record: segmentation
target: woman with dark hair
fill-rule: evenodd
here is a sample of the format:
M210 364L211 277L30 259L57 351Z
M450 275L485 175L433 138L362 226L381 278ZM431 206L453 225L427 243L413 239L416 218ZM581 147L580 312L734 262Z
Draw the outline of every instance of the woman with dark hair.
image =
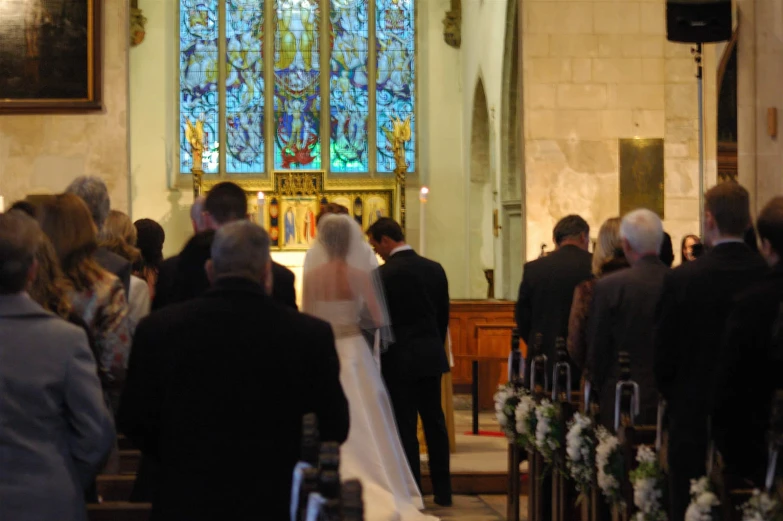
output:
M686 236L682 239L681 248L681 263L683 264L687 262L694 261L698 256L698 252L701 247L701 241L698 236L691 234ZM698 251L694 251L695 248Z
M165 233L162 227L156 221L145 218L134 222L137 233L136 247L140 250L141 256L139 260L133 264L133 270L134 274L147 281L149 289L150 297L154 300L154 293L158 275L163 259L163 254L162 250L165 239Z
M68 293L73 309L86 324L95 342L97 354L96 359L109 406L115 412L124 380L131 340L128 316L128 305L122 283L116 276L101 268L95 259L94 254L98 246L96 229L87 206L77 195L67 193L51 197L44 201L39 209L39 220L42 229L51 241L65 277L71 285Z

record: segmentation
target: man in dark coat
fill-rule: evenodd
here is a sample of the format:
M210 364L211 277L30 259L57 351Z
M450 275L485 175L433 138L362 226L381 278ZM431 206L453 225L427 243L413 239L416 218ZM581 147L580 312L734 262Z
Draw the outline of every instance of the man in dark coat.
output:
M268 296L271 267L268 236L262 228L243 219L223 226L216 234L207 271L214 287L201 297L154 312L138 325L130 360L127 381L118 416L120 429L147 455L161 463L160 481L153 497L152 520L287 519L293 468L299 458L303 415L310 412L317 414L322 441L345 441L349 428L348 405L339 380L339 362L330 325L281 305Z
M553 239L556 245L556 250L548 255L525 264L516 307L516 321L520 336L528 345L528 368L536 334L542 334L542 351L548 358L546 373L551 380L553 365L556 361L555 344L558 338L568 339L568 322L575 289L578 284L592 277L591 265L593 256L588 252L589 242L589 226L585 220L577 215L570 215L561 219L556 225L553 231ZM577 389L581 375L579 371L572 369L572 382ZM526 374L526 380L531 376Z
M450 371L445 349L450 304L447 277L441 265L419 255L406 243L400 225L390 218L380 218L367 231L371 247L386 261L379 269L387 303L395 341L382 356L381 367L393 407L402 444L417 483L421 489L420 455L417 434L417 420L421 417L429 454L429 466L435 501L438 505L447 506L452 504L449 442L446 424L441 402L441 376Z
M247 197L243 189L232 182L223 182L212 188L205 198L197 198L191 211L191 220L197 235L208 230L216 230L228 223L241 219L247 219L248 214ZM157 283L153 309L159 309L170 303L185 300L192 292L191 286L198 287L202 281L203 275L191 269L208 249L201 248L196 251L194 245L190 245L190 254L180 267L181 254L166 260L161 267ZM291 270L273 261L272 266L272 297L280 303L296 309L295 276Z
M727 476L753 480L758 488L763 487L767 458L767 436L772 398L775 390L783 389L783 265L783 197L778 196L771 200L762 210L758 218L757 225L762 255L773 268L758 282L738 295L727 322L721 357L717 362L712 411L714 437L718 449L722 454Z
M663 230L660 217L645 208L631 212L622 218L620 232L624 254L631 267L606 276L597 281L588 322L588 351L586 359L587 380L591 381L600 398L600 418L603 425L613 430L615 418L615 390L620 370L618 359L619 352L624 351L629 354L632 379L640 386L640 416L635 419L639 424L655 424L659 394L654 381L653 368L654 353L651 332L654 327L656 305L658 301L663 279L669 268L658 258L663 238Z
M750 223L748 190L733 182L720 183L706 192L704 207L704 238L710 250L695 261L684 264L666 274L657 311L655 338L655 377L659 390L667 402L669 421L669 477L672 521L681 521L690 501L690 480L704 476L708 439L708 419L716 360L720 359L724 326L732 309L732 301L737 294L761 278L768 269L764 260L743 242L743 235Z

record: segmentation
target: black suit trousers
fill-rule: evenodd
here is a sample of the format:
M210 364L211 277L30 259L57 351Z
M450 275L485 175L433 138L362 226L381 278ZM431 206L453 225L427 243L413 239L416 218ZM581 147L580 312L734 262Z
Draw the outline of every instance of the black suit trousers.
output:
M671 510L669 518L672 521L682 521L690 501L690 481L704 476L706 471L707 441L707 422L705 417L702 421L679 421L675 418L670 419L668 450L669 480Z
M392 403L402 445L417 484L421 490L420 450L417 434L417 422L420 414L428 448L430 476L435 497L451 498L450 462L449 441L445 418L441 402L441 375L409 379L386 379L386 384Z

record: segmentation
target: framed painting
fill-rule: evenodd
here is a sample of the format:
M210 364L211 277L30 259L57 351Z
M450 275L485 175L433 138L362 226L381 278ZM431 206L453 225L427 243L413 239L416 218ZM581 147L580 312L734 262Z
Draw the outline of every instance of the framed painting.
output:
M62 113L102 110L101 39L101 0L1 0L0 5L0 113Z
M316 234L316 218L320 210L320 202L317 197L309 196L293 196L289 197L281 197L280 210L279 241L281 249L292 250L306 250L313 244Z

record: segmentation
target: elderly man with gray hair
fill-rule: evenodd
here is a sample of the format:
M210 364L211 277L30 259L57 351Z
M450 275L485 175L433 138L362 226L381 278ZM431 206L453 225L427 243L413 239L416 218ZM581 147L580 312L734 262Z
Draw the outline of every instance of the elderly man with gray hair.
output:
M51 519L70 521L87 521L84 494L115 441L113 422L105 404L96 366L85 331L46 311L29 297L26 291L36 276L38 267L35 256L43 237L38 224L24 213L14 211L0 215L0 380L2 387L0 400L0 519L20 521Z
M213 287L202 296L161 309L144 319L136 330L124 394L118 416L119 427L146 456L160 461L161 473L154 496L152 518L178 520L249 519L262 513L268 519L287 519L293 469L299 457L302 415L311 412L317 413L322 441L345 442L349 425L348 406L339 378L339 364L331 325L280 304L270 297L270 238L261 227L245 219L223 225L216 232L207 269Z
M624 253L632 268L613 273L597 281L588 324L588 348L586 364L586 378L599 393L601 419L605 426L614 427L615 388L619 374L618 353L623 350L629 354L632 379L638 383L640 388L640 415L636 420L641 423L654 423L656 419L658 396L653 370L654 353L652 332L655 324L655 313L665 275L669 269L658 259L664 233L659 216L647 209L639 209L629 213L622 218L620 232Z
M67 188L66 192L75 194L83 200L89 209L98 233L102 230L110 211L110 199L107 187L103 180L95 176L80 176L73 180ZM124 286L126 297L129 295L130 279L132 268L131 264L127 260L103 247L99 247L94 254L95 260L105 269L119 278Z

